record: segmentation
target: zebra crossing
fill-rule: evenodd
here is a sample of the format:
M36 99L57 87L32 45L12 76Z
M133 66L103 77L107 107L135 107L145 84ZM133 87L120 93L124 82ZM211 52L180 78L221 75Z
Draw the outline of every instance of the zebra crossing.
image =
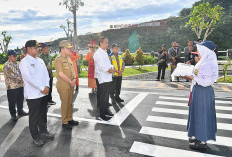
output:
M181 96L159 96L153 107L151 109L150 115L147 116L145 125L140 128L139 135L147 135L152 138L162 138L168 141L175 140L188 144L187 130L180 129L182 128L186 128L187 123L188 111L188 98ZM165 146L165 144L159 145L154 140L153 145L151 142L147 143L142 141L134 141L130 149L131 154L132 153L151 156L164 157L172 156L185 157L198 157L205 156L203 157L214 156L226 156L228 155L218 153L198 152L185 147L186 148L178 148L175 146ZM218 132L216 137L216 141L207 141L209 147L220 147L227 148L232 151L232 108L231 100L229 99L216 98L216 102L217 122ZM166 126L164 127L160 127L159 123ZM176 127L171 127L174 125ZM231 151L231 157L232 153Z

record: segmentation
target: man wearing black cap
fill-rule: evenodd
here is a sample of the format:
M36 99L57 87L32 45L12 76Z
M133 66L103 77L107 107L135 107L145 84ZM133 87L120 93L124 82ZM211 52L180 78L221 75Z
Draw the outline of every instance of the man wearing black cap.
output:
M115 72L113 74L113 79L112 86L111 90L110 95L112 102L112 104L115 104L117 102L124 102L124 100L120 98L121 89L122 79L122 74L124 70L125 67L124 62L121 56L122 55L118 53L119 49L119 46L117 44L113 44L112 47L112 52L114 52L110 54L111 62L115 69Z
M33 142L35 146L42 146L48 140L52 140L54 139L54 135L48 132L47 127L47 105L48 103L47 96L49 92L49 76L44 61L40 58L37 57L38 55L39 48L36 40L30 40L26 42L25 47L28 54L20 63L19 67L21 71L23 79L25 85L24 90L24 97L26 98L29 110L29 127L31 135L34 140Z
M17 62L17 55L15 51L13 50L9 50L8 53L8 60L4 65L3 71L4 73L5 81L7 92L7 96L9 105L9 109L11 116L12 120L18 121L18 116L23 116L28 115L23 109L23 103L24 99L23 92L24 89L23 88L24 86L22 77L21 73L19 69L19 65ZM16 115L16 111L15 106L17 103L17 109L18 115L17 117Z
M41 47L42 47L42 54L40 56L41 60L42 58L47 68L49 75L50 80L49 83L50 87L48 97L48 105L53 105L57 104L52 100L52 94L53 80L52 65L52 59L50 53L49 55L50 51L50 45L46 44L48 43L43 43Z

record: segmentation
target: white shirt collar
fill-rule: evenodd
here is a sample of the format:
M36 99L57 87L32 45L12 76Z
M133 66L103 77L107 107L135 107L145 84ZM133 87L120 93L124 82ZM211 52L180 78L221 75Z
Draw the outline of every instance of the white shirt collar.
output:
M108 50L103 50L103 49L99 47L100 50L106 52Z
M27 57L31 60L36 60L37 58L38 57L35 58L28 54L28 55L25 56Z

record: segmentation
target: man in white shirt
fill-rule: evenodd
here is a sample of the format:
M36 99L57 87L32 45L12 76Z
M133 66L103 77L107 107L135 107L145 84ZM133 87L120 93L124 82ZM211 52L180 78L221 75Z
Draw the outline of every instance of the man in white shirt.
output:
M110 88L112 80L112 74L115 70L113 69L109 58L106 49L107 51L108 45L108 39L105 37L100 37L99 40L99 48L95 53L93 57L94 59L95 66L95 70L97 74L97 79L99 86L97 91L99 94L99 99L97 100L100 108L100 115L99 119L108 121L113 115L113 114L108 111L109 103L109 96Z
M25 47L28 54L25 58L22 59L19 66L23 79L25 85L24 90L24 97L26 98L29 110L29 127L31 135L34 140L33 142L35 146L40 146L44 145L46 140L52 140L54 139L54 135L48 132L47 127L47 110L48 98L47 96L49 92L49 77L47 69L43 60L42 59L37 57L39 49L36 40L30 40L26 42Z

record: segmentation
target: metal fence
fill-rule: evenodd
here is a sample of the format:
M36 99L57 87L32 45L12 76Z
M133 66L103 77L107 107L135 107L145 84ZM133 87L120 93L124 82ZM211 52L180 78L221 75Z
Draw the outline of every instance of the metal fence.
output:
M223 60L227 57L229 56L228 53L229 50L225 51L218 51L218 60ZM151 52L149 53L147 52L143 54L148 55L152 55L152 53L157 57L158 56L158 52ZM181 59L184 59L184 52L181 52L181 56L180 54Z

